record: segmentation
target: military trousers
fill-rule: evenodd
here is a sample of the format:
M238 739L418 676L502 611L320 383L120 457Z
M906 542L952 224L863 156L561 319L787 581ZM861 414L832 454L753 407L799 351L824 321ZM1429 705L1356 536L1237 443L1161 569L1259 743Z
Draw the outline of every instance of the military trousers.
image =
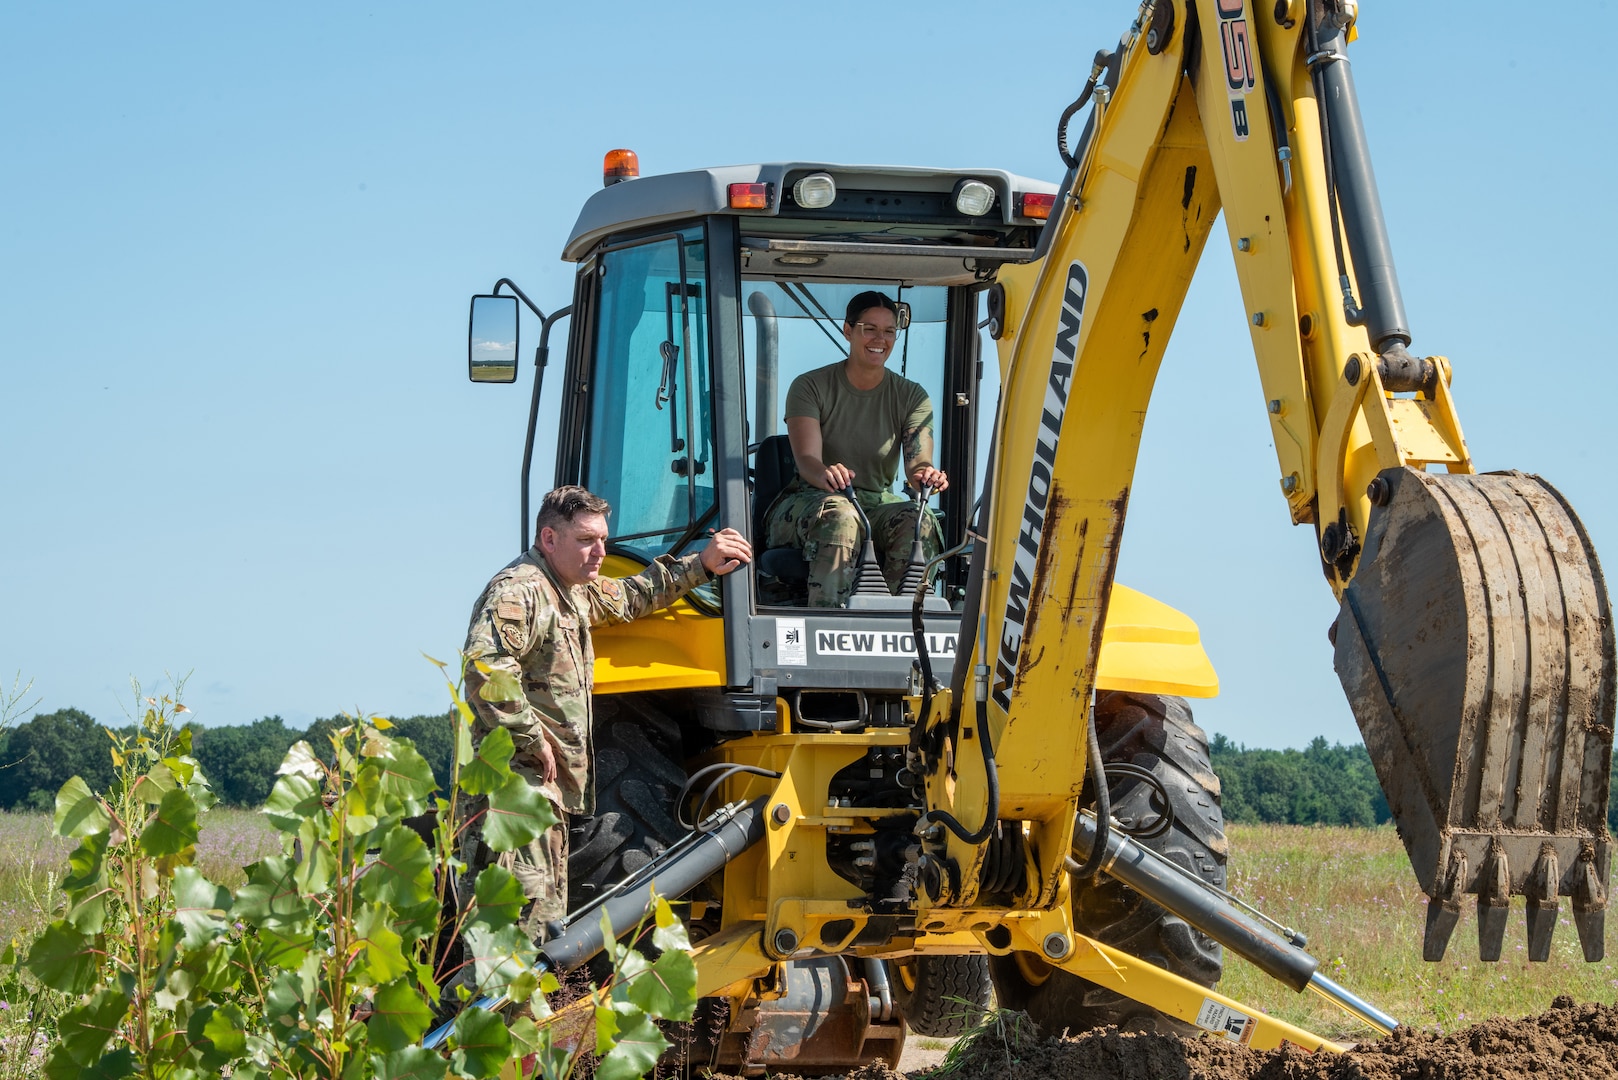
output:
M462 886L457 890L462 906L470 902L477 875L487 866L498 865L512 874L527 899L519 920L520 928L536 944L548 938L546 924L564 919L568 912L568 815L552 801L552 809L558 822L530 843L508 852L495 852L483 842L480 829L475 825L463 833L462 856L466 869ZM467 798L463 796L462 821L487 810L487 801L484 797Z
M767 511L765 547L799 547L809 568L808 603L811 607L845 607L853 591L864 537L858 513L848 497L820 490L795 477ZM898 590L907 568L920 512L924 557L930 559L941 551L941 537L936 518L913 501L888 493L856 491L861 507L871 524L876 555L891 593Z

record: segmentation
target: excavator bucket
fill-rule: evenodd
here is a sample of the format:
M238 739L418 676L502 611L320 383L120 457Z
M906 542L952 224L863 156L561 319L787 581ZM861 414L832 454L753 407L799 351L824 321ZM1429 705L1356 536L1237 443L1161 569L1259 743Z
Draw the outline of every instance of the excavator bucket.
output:
M1335 663L1421 887L1429 898L1423 957L1441 960L1459 917L1461 896L1476 893L1481 959L1499 959L1511 895L1526 896L1529 959L1547 960L1561 897L1569 897L1586 961L1601 960L1611 839L1606 819L1615 698L1614 630L1604 580L1586 531L1561 495L1545 481L1528 474L1436 475L1402 467L1382 473L1356 576L1345 591L1334 630Z

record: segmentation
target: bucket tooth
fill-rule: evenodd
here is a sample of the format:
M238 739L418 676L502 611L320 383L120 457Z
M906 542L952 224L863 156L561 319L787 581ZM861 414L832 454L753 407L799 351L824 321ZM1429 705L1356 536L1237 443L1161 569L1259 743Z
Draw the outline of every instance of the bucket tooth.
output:
M1559 911L1559 885L1561 878L1558 858L1554 847L1548 844L1543 847L1526 889L1527 911L1527 945L1528 959L1532 962L1544 962L1548 960Z
M1529 878L1550 869L1543 852L1550 846L1561 881L1542 883L1530 918L1536 927L1554 926L1556 897L1571 897L1587 958L1601 957L1607 875L1614 845L1606 821L1618 677L1613 621L1602 571L1586 531L1562 496L1540 478L1526 474L1440 475L1398 467L1379 474L1385 497L1370 511L1354 576L1343 589L1334 638L1335 664L1421 889L1432 897L1423 952L1431 960L1443 955L1461 894L1480 893L1480 948L1485 957L1499 954L1500 920L1513 894L1534 894ZM1465 855L1472 875L1455 885L1451 865L1457 852Z
M1607 897L1602 874L1598 869L1596 852L1588 846L1580 855L1572 898L1573 917L1586 961L1596 962L1604 959L1604 920Z
M1478 894L1478 917L1479 959L1486 962L1494 962L1500 960L1509 914L1511 881L1507 857L1502 847L1494 846L1491 851L1480 878Z
M1443 880L1430 897L1423 944L1423 960L1431 962L1442 960L1460 917L1460 898L1463 893L1468 874L1467 856L1457 847L1452 851L1448 870Z

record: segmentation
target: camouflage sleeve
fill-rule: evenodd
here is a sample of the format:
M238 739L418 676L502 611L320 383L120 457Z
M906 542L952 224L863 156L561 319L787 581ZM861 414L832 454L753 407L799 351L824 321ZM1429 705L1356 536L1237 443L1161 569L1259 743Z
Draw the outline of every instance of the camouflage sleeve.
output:
M529 703L522 687L522 659L534 645L545 636L557 612L550 605L541 603L534 591L513 583L491 590L475 611L469 627L465 648L465 667L463 673L466 700L487 727L502 726L510 730L518 754L542 734L541 718ZM480 662L488 668L486 672L479 667Z
M581 590L589 602L589 619L592 626L628 622L667 606L694 587L709 580L698 554L693 553L677 559L667 555L660 556L638 575L626 578L599 578Z

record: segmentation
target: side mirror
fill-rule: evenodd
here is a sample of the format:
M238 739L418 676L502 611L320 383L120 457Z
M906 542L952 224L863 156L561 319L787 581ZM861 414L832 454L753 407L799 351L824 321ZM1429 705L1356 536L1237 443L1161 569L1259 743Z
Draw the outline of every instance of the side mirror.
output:
M510 383L516 381L518 361L518 302L516 297L499 295L476 295L471 299L468 355L470 380L476 383Z

